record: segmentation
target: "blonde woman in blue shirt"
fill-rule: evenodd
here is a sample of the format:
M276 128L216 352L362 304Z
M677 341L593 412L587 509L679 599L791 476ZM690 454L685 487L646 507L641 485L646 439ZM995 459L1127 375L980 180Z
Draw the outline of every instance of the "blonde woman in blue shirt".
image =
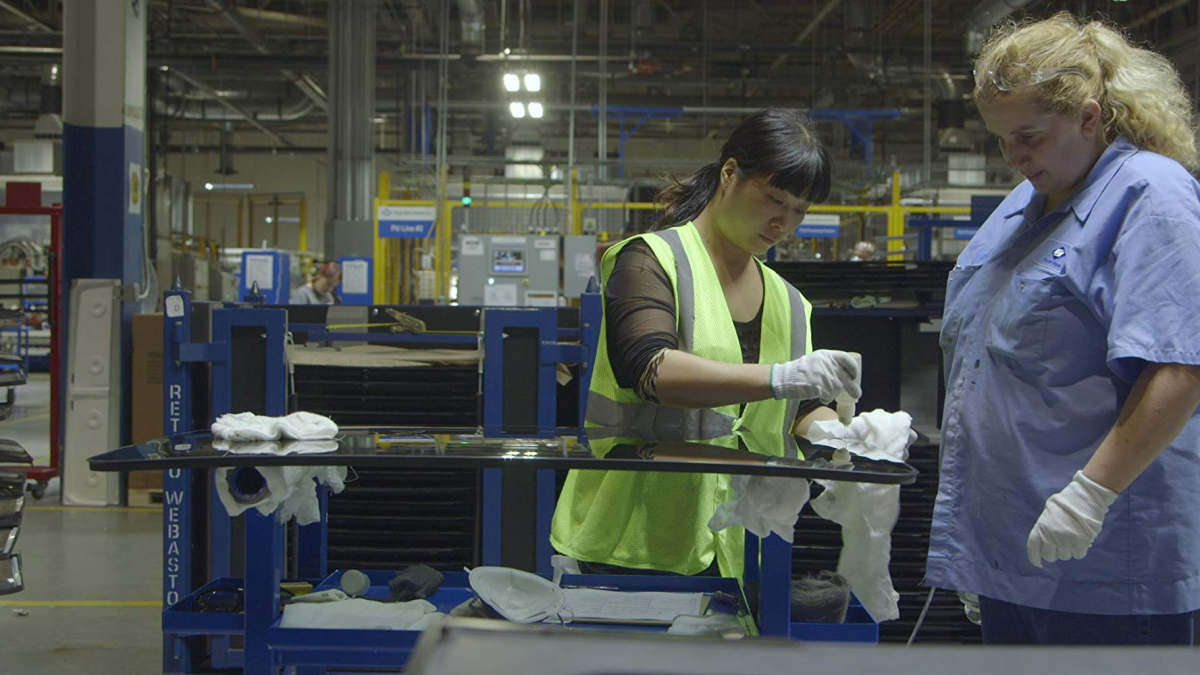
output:
M1000 205L959 257L949 280L942 339L947 377L940 486L931 537L926 581L933 586L978 594L986 644L1190 644L1193 612L1200 606L1200 340L1200 187L1189 171L1197 166L1191 100L1172 65L1164 57L1133 45L1114 27L1061 14L1044 21L1003 26L995 32L976 60L974 97L1009 166L1026 178Z

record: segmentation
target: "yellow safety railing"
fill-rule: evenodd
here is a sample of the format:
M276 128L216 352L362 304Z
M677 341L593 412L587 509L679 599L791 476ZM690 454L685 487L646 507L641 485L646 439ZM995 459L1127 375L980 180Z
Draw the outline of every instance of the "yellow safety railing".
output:
M274 245L279 246L280 210L282 206L296 206L298 213L298 250L304 252L308 250L307 198L304 193L250 193L235 196L213 195L204 194L196 196L195 201L200 204L235 204L237 209L237 226L235 247L255 247L255 232L257 209L263 206L269 207L272 212L272 232Z
M433 242L418 240L388 240L379 237L378 210L380 206L438 206L435 200L404 200L376 199L374 238L375 263L374 268L375 302L400 303L413 301L406 282L408 275L399 275L405 260L409 264L420 254L431 249L435 255L435 270L437 274L437 294L444 299L449 297L452 257L452 231L451 226L453 209L462 206L460 200L445 200L439 209ZM815 205L808 210L812 213L854 214L882 214L887 215L888 259L897 259L903 254L906 218L912 214L958 215L970 213L970 207L926 206L906 206L901 204L900 173L894 172L892 178L891 205L853 205L841 204ZM581 234L584 210L655 210L657 205L650 202L587 202L579 199L577 180L572 180L572 188L568 193L568 209L571 219L567 229L574 234ZM534 208L534 202L476 201L471 207L516 208ZM385 174L380 176L380 195L390 195L390 185ZM389 278L400 282L398 286L388 286Z

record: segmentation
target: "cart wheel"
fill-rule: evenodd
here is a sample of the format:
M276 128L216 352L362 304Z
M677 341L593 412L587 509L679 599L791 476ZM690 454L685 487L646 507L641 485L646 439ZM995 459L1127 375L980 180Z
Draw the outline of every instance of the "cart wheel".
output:
M48 485L48 481L37 481L36 484L32 484L28 485L28 490L35 500L39 500L43 497Z

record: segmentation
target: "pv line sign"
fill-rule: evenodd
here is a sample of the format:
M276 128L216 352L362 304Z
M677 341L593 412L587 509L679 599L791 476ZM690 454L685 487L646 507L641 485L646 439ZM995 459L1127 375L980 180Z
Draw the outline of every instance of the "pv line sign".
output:
M377 207L377 216L379 238L420 239L427 238L431 235L436 218L436 207L430 206L402 206L382 205Z

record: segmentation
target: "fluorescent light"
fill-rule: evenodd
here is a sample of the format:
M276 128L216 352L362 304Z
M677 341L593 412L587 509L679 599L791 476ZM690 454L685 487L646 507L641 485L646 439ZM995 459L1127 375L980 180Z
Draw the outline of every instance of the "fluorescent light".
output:
M503 81L506 91L511 92L517 92L520 88L520 80L516 73L506 73L503 77Z
M510 105L510 112L514 118L521 118L525 117L525 109L524 105L520 102L511 102Z
M543 105L539 102L531 102L528 107L529 110L529 114L532 118L539 119L543 117Z
M297 224L300 222L300 218L296 216L281 216L278 220L279 223L288 224Z
M256 187L256 183L204 183L205 190L211 191L218 190L252 190Z
M530 92L539 92L541 87L540 76L536 73L526 73L524 76L524 82L526 90Z

